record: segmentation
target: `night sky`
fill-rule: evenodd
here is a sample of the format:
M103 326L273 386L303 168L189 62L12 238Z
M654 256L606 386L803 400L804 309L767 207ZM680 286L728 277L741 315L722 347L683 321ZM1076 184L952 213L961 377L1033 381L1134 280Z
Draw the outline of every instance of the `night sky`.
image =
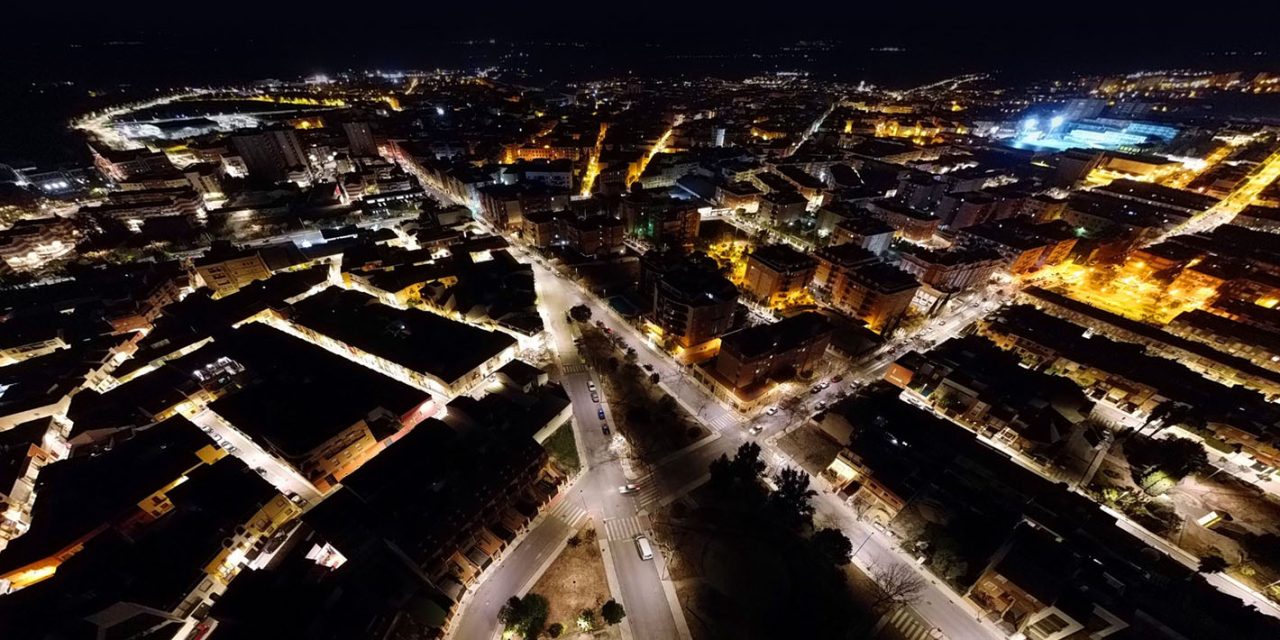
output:
M605 3L577 0L466 2L389 0L367 3L320 1L294 3L225 0L210 2L88 2L73 0L56 4L18 3L4 8L0 37L0 157L46 163L75 158L83 149L80 141L65 133L65 119L107 101L162 87L230 83L346 70L517 67L533 81L596 79L630 74L653 77L737 77L778 70L806 70L820 77L904 88L967 72L997 72L1004 82L1060 78L1079 73L1113 73L1145 69L1280 70L1280 55L1274 25L1280 23L1280 3L1215 2L1194 13L1172 3L1012 2L812 2L808 3L696 2Z
M697 50L732 51L801 39L838 38L853 54L874 46L907 47L912 64L930 65L945 73L960 67L993 67L1030 72L1039 68L1051 74L1104 67L1233 66L1224 52L1266 52L1266 61L1247 59L1247 65L1275 66L1276 24L1280 22L1280 3L1213 2L1191 11L1185 2L939 2L935 1L767 3L749 2L585 2L581 0L453 3L395 0L365 3L323 1L278 3L229 0L210 2L71 2L57 4L56 12L38 2L9 5L0 47L7 50L6 72L22 74L166 75L183 67L198 73L263 73L307 67L352 65L427 66L465 53L452 44L469 38L530 39L564 38L610 43L612 57L639 59L653 56L646 42ZM149 58L113 50L84 56L85 47L112 41L167 46L167 55ZM864 61L847 55L853 65Z

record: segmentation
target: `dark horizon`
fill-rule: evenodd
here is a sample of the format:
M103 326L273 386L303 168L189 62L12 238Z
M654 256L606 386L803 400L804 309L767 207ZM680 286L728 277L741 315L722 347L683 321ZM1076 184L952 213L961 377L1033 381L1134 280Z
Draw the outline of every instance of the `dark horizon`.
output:
M769 52L804 41L831 41L841 60L816 59L823 73L868 74L868 80L893 86L896 66L909 79L972 71L1003 71L1023 78L1175 67L1271 69L1278 67L1272 28L1280 16L1278 7L1234 8L1217 2L1213 14L1153 8L1148 1L1101 8L1083 5L997 1L965 4L918 1L908 7L858 4L751 7L742 3L650 3L620 10L586 2L453 4L442 8L393 0L365 7L344 3L313 2L305 5L273 6L230 0L211 7L181 6L145 0L128 6L69 3L71 10L53 19L40 7L29 5L9 8L11 28L0 45L9 60L0 78L144 83L213 82L356 68L427 68L485 64L504 45L528 54L531 43L562 42L587 43L602 59L570 57L564 69L543 70L577 76L608 75L635 65L657 74L743 73L739 67L716 64L717 56ZM906 49L895 56L870 51L885 47Z

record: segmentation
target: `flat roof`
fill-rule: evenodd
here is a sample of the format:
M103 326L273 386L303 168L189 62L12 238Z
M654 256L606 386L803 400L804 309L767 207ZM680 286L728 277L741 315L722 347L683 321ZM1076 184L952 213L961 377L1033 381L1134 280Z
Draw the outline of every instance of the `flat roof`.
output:
M57 402L82 384L89 373L103 364L109 356L109 349L125 340L124 336L105 336L55 351L49 354L0 367L0 418Z
M817 262L809 255L783 243L760 246L749 255L748 262L755 261L777 271L792 271L808 269L815 267Z
M140 501L202 463L195 453L212 443L208 436L184 418L176 416L152 427L122 433L109 450L101 450L95 455L78 455L45 467L38 476L36 486L39 496L33 507L31 530L11 542L0 554L0 574L48 557L96 528L126 513Z
M778 353L792 349L811 341L820 339L824 336L829 338L834 329L831 323L819 313L806 312L769 324L764 324L750 327L725 335L722 339L721 350L734 351L748 358L753 358L771 352Z
M291 316L293 321L340 341L413 370L431 375L451 384L516 344L516 339L504 333L486 330L423 311L399 309L381 304L373 297L357 291L331 288L295 304Z
M1150 202L1196 211L1204 211L1217 204L1219 199L1211 196L1195 192L1152 183L1125 179L1113 180L1110 184L1098 188L1097 190Z
M242 327L226 340L218 340L219 351L244 366L243 387L211 403L209 408L255 439L265 440L289 456L303 456L381 406L400 418L428 398L426 393L273 328L255 323Z
M827 246L818 250L815 255L818 259L841 266L851 266L864 263L877 262L879 259L876 254L856 243L850 242Z
M223 540L235 534L236 528L245 524L265 503L278 494L273 487L235 458L226 457L166 492L175 508L157 519L127 530L108 530L88 542L83 549L62 564L52 578L0 599L0 607L9 611L38 611L40 615L27 616L32 627L62 627L87 624L84 619L119 602L137 603L161 611L172 611L206 578L205 566L223 550ZM138 623L130 619L121 626L128 629ZM149 625L157 620L146 616Z
M896 293L914 289L920 286L919 281L912 275L894 266L880 262L857 265L852 271L852 275L863 283L882 293Z
M1157 327L1127 318L1090 305L1065 295L1036 286L1032 286L1022 290L1025 294L1043 303L1069 310L1087 316L1150 340L1167 344L1244 373L1264 379L1274 384L1280 384L1280 373L1259 366L1248 360L1220 351L1215 347L1173 335Z

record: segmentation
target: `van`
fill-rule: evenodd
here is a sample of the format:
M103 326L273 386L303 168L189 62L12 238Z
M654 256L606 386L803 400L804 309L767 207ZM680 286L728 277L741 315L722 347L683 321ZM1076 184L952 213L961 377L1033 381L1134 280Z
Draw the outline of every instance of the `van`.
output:
M652 548L647 538L642 534L640 534L635 537L635 542L639 555L642 560L651 560L653 556Z

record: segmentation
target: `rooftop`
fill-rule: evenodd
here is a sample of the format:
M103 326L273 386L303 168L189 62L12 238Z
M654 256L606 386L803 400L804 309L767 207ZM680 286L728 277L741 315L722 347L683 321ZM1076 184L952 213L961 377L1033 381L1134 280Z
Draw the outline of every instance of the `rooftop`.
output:
M813 269L816 265L816 261L807 254L801 252L786 244L779 243L759 247L749 255L748 262L754 261L779 272L801 271L807 269Z
M829 338L834 329L831 323L818 312L806 312L769 324L764 324L746 328L726 335L722 339L721 349L736 353L747 359L758 357L768 353L781 353L808 344L825 336Z
M291 315L293 321L329 337L418 372L429 374L451 385L484 363L516 344L516 339L504 333L485 330L437 315L417 310L403 310L381 304L373 297L360 292L331 287L294 305Z
M430 397L426 393L265 325L254 323L242 327L227 341L219 341L220 350L245 368L243 388L212 402L209 408L255 439L265 440L288 456L303 456L381 407L398 418L406 415Z

